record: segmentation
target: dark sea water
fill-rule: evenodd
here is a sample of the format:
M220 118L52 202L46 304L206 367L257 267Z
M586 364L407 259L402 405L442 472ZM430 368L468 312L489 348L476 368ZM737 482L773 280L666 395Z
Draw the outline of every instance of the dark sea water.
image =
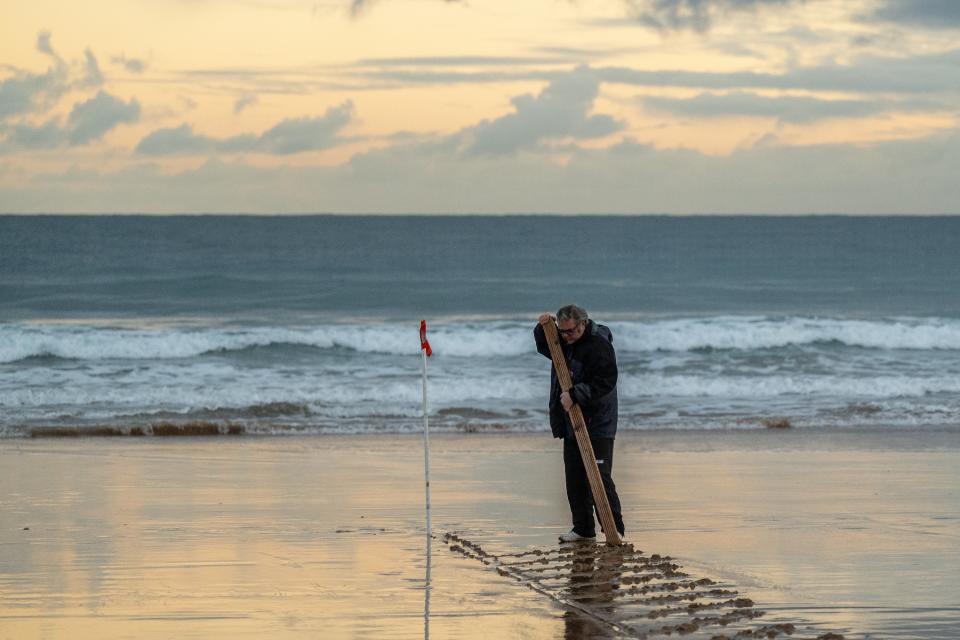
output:
M430 360L431 426L440 429L544 429L549 362L535 352L530 332L538 314L575 301L614 331L620 368L621 428L763 429L763 421L786 417L793 426L923 429L960 426L960 217L498 217L494 216L284 217L0 216L0 435L18 438L40 428L163 431L161 425L199 424L226 431L229 424L256 433L405 431L420 428L420 371L418 321L427 318L436 355Z

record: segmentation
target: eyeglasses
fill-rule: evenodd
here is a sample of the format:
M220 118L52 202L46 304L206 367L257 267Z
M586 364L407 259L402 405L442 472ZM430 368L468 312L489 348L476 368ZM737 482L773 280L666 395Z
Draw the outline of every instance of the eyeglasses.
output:
M558 329L559 334L564 335L572 335L579 329L580 325L579 323L572 328L566 329Z

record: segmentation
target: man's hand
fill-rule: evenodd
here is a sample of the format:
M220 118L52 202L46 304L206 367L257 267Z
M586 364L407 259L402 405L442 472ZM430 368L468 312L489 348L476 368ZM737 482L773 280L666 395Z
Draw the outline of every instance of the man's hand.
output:
M560 400L563 407L568 413L575 404L569 392L562 392L560 396Z
M548 313L543 313L545 314L540 315L538 320L541 325L546 325L551 322L555 321L555 319L552 315Z

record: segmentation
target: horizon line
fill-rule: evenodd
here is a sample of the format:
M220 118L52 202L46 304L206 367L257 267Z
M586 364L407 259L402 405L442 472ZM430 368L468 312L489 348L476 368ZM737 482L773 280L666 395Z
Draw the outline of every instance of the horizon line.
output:
M700 218L715 217L779 217L788 218L811 217L847 217L854 218L883 217L887 218L900 217L921 218L944 217L960 217L960 212L872 212L868 213L848 212L791 212L785 213L763 212L662 212L658 213L628 212L461 212L245 212L179 212L115 211L93 212L86 211L66 212L0 212L0 217L127 217L290 217L474 217L662 217L696 217Z

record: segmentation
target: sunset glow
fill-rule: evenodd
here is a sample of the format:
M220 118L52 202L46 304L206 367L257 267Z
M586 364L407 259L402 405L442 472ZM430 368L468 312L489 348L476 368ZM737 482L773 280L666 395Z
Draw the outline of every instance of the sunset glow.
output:
M0 212L275 212L956 213L959 192L952 177L960 168L959 4L913 0L594 0L576 3L548 0L527 2L411 0L301 2L294 0L159 0L71 2L39 0L5 6L0 40ZM821 197L800 177L806 166L834 177ZM736 194L714 192L689 177L706 173L718 184L738 182ZM779 206L763 196L773 188L805 196L799 209L785 196ZM900 168L894 176L882 171L893 163Z

